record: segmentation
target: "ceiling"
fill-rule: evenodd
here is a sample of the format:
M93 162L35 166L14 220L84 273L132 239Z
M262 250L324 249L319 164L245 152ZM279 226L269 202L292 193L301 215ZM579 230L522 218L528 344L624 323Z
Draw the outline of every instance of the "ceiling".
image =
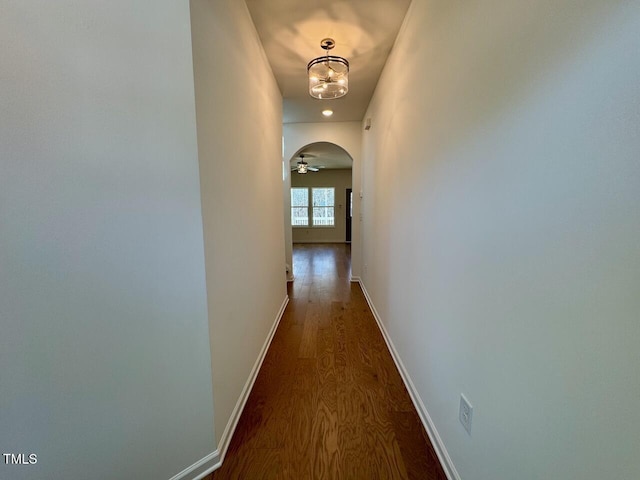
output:
M386 60L395 40L411 0L245 0L283 97L283 123L338 121L361 121L364 115ZM320 41L329 36L337 42L331 54L344 57L350 62L349 91L345 97L329 100L316 100L309 95L306 67L309 61L325 53L320 46ZM335 112L329 120L321 115L321 111L328 108Z
M322 169L352 169L352 159L344 149L339 146L329 142L317 142L306 147L299 152L297 156L291 159L290 164L291 168L295 168L297 163L300 159L300 154L304 154L304 160L312 167L316 167Z

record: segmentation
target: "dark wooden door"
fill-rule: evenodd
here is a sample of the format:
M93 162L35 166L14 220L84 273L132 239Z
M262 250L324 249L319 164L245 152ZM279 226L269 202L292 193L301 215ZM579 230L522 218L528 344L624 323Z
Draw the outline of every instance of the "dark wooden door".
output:
M346 214L346 242L351 242L352 220L352 188L348 188L346 191L346 203L345 201L346 206L345 210Z

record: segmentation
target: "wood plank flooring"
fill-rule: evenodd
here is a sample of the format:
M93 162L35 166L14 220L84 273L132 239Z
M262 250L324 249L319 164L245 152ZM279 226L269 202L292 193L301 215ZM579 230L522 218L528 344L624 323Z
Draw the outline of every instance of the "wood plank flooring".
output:
M350 282L350 248L349 244L313 245L294 245L293 263L295 280L288 288L290 300L241 417L222 466L204 480L243 479L345 479L410 479L447 480L444 474L358 284Z

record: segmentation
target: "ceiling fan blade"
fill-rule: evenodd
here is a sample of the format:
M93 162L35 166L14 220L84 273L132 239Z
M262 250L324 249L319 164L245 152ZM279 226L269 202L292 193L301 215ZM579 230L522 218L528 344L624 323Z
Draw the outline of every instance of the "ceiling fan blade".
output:
M308 167L308 170L314 172L318 172L319 170L318 168L314 167Z

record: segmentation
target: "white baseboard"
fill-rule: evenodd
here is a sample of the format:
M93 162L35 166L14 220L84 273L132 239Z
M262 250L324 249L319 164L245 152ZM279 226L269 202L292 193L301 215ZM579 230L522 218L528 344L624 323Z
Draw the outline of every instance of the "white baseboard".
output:
M397 367L414 405L425 428L440 462L449 480L461 480L436 428L401 359L367 291L365 286L360 278L357 279L359 283L388 348ZM358 277L352 277L352 280Z
M219 442L218 449L220 452L220 465L222 464L230 443L232 437L245 405L263 362L274 335L289 301L288 294L282 303L279 311L265 341L261 350L233 411Z
M220 466L220 459L219 450L216 450L209 454L169 479L170 480L200 480Z
M283 301L279 311L247 380L219 442L218 447L215 451L174 476L169 480L200 480L221 466L228 449L232 437L253 386L275 333L289 301L288 294Z
M302 241L297 241L291 243L296 244L343 244L350 243L343 240L306 240Z
M350 281L358 283L362 285L361 278L358 276L351 276L351 277ZM362 287L363 289L364 292L364 287Z

